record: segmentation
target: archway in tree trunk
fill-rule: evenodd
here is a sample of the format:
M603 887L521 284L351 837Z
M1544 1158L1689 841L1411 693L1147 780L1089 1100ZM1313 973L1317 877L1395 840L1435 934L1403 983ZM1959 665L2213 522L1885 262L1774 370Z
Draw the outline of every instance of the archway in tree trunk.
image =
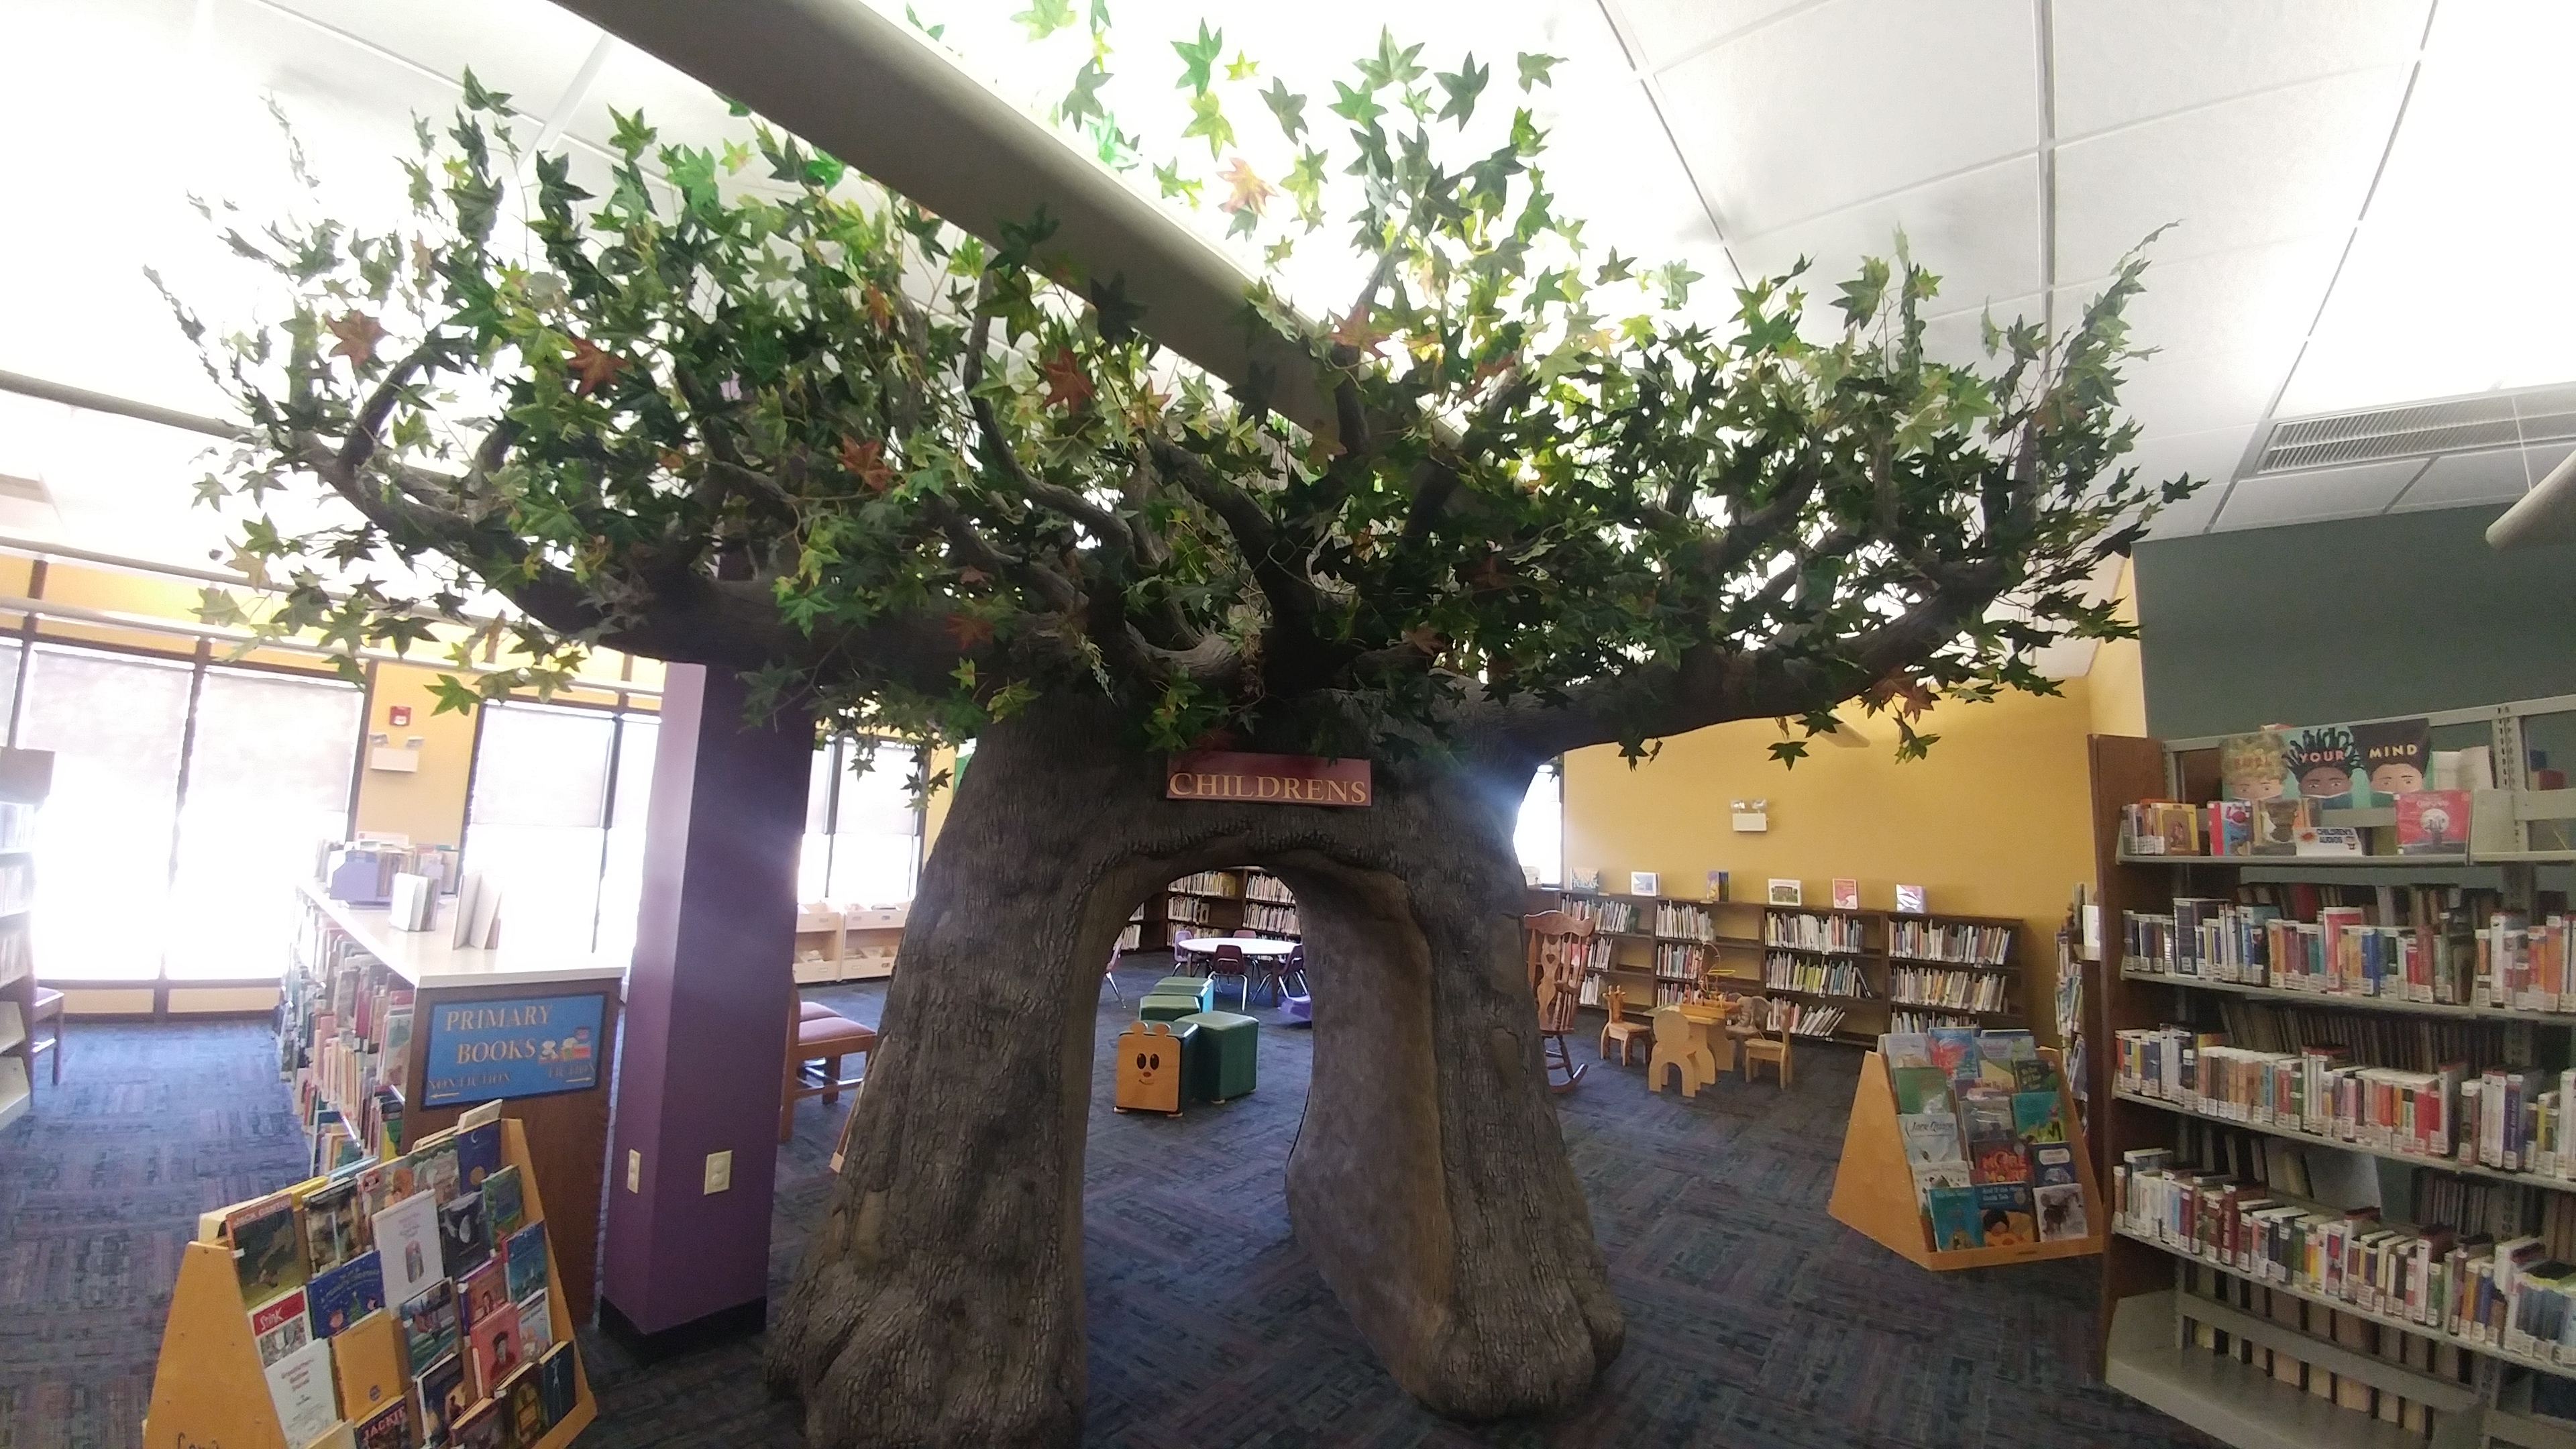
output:
M1471 1419L1550 1411L1575 1401L1620 1348L1624 1329L1549 1102L1520 940L1522 881L1509 836L1529 765L1477 768L1429 758L1379 765L1369 808L1165 801L1160 759L1127 746L1105 708L1043 704L984 736L923 875L839 1184L773 1328L767 1368L773 1386L801 1397L813 1449L888 1445L1018 1446L1078 1443L1085 1381L1081 1255L1082 1172L1100 972L1134 903L1180 874L1238 864L1269 868L1297 895L1315 1001L1313 1075L1286 1182L1292 1228L1394 1378L1438 1413Z

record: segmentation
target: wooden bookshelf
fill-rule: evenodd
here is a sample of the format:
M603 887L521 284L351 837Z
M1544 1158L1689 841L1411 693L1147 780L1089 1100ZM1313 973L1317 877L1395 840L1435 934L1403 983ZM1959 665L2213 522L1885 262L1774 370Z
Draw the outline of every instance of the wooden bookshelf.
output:
M2504 849L2477 850L2476 811L2501 794L2509 811L2524 796L2567 792L2481 792L2473 811L2471 848L2453 856L2227 856L2132 854L2122 837L2122 807L2148 799L2205 802L2218 796L2216 742L2094 736L2090 742L2095 859L2102 941L2101 959L2085 963L2086 1068L2096 1172L2107 1185L2130 1150L2182 1147L2191 1122L2376 1160L2388 1225L2400 1227L2425 1172L2528 1189L2544 1207L2547 1194L2576 1194L2576 1181L2390 1148L2240 1118L2177 1096L2153 1095L2120 1085L2118 1032L2174 1026L2216 1031L2222 1002L2448 1023L2519 1022L2533 1030L2530 1067L2553 1070L2569 1064L2576 1014L2294 989L2164 971L2123 957L2129 914L2170 915L2176 896L2233 897L2240 883L2379 885L2413 873L2417 883L2494 890L2520 909L2533 904L2533 862ZM2106 1382L2227 1443L2297 1449L2426 1442L2428 1436L2281 1383L2259 1366L2267 1354L2286 1357L2432 1412L2431 1443L2473 1449L2505 1444L2576 1449L2576 1436L2556 1421L2527 1418L2510 1401L2529 1371L2576 1378L2576 1368L2536 1361L2401 1315L2364 1312L2353 1302L2239 1272L2116 1220L2103 1256L2101 1341ZM2400 1366L2281 1323L2283 1304L2342 1330L2353 1322L2412 1335L2445 1352L2464 1353L2466 1382ZM2496 722L2497 756L2521 749L2509 707L2432 717L2434 725ZM2556 799L2524 803L2517 825L2550 818ZM2527 833L2503 834L2490 819L2485 840L2524 848ZM2387 822L2357 818L2346 823L2373 829ZM2376 883L2351 872L2392 872Z
M0 748L0 871L15 875L16 902L0 900L0 1129L31 1112L39 1055L59 1049L59 1037L39 1037L35 1015L38 976L32 948L32 890L36 860L33 844L34 816L50 791L53 756L51 752Z
M1196 936L1228 936L1245 929L1267 939L1301 940L1294 897L1275 875L1256 867L1236 867L1184 876L1146 900L1132 915L1117 944L1120 953L1168 950L1178 940Z

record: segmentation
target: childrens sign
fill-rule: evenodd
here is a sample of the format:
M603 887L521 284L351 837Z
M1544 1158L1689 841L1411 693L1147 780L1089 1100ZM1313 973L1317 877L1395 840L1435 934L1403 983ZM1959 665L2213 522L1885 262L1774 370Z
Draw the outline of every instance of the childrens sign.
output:
M1216 751L1202 751L1174 757L1167 766L1167 798L1365 807L1371 803L1371 764L1365 759L1328 759L1306 756Z
M443 1002L431 1009L427 1033L422 1107L426 1107L587 1090L597 1085L603 997L597 993L568 996Z

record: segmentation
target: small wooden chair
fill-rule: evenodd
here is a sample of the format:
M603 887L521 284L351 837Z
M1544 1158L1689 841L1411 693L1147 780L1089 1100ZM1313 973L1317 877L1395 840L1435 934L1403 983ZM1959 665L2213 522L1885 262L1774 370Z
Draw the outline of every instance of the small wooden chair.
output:
M867 1064L879 1037L875 1030L799 998L788 1022L778 1141L785 1143L792 1138L795 1105L805 1097L822 1095L827 1105L837 1102L841 1090L862 1088ZM862 1058L861 1076L845 1079L840 1076L843 1056L854 1054ZM805 1064L819 1060L823 1064L819 1078L808 1078Z
M1597 1054L1606 1062L1610 1044L1615 1040L1620 1052L1620 1061L1623 1066L1632 1064L1631 1044L1641 1038L1647 1038L1651 1049L1652 1026L1649 1022L1624 1019L1624 988L1615 985L1608 988L1604 998L1608 1019L1603 1029Z
M1549 911L1524 917L1530 984L1534 994L1550 1091L1560 1094L1571 1090L1588 1070L1588 1064L1573 1064L1566 1038L1574 1026L1579 999L1581 966L1595 926L1592 921L1561 911Z
M1790 1084L1792 1076L1789 1030L1785 1022L1772 1034L1757 1032L1741 1040L1740 1047L1744 1081L1753 1081L1757 1062L1768 1061L1774 1065L1779 1084L1784 1089Z
M1702 1077L1699 1065L1700 1053L1695 1049L1691 1025L1674 1006L1657 1008L1652 1017L1653 1039L1648 1066L1649 1093L1659 1094L1667 1067L1677 1074L1680 1094L1690 1100L1707 1081Z

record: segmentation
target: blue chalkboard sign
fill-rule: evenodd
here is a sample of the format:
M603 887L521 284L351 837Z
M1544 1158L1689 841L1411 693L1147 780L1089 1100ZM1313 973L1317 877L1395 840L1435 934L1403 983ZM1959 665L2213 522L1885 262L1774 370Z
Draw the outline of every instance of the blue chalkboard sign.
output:
M443 1001L428 1009L422 1108L586 1090L598 1085L603 995L587 994L570 996Z

